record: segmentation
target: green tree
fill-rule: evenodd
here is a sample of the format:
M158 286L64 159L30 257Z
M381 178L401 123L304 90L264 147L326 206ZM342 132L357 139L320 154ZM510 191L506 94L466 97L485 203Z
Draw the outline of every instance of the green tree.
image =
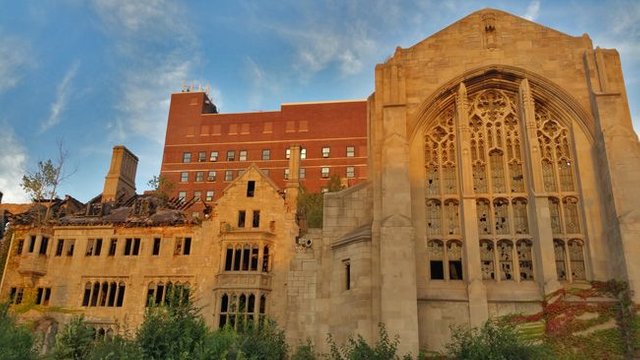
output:
M72 359L77 360L82 359L86 359L91 352L94 341L94 329L85 323L83 316L74 316L70 321L56 337L56 343L52 354L54 359Z
M359 335L356 337L349 337L346 343L342 346L338 346L330 334L327 340L330 346L330 353L328 357L332 360L397 360L401 358L397 353L399 341L399 337L390 338L383 323L378 325L378 339L373 346L367 343L365 339ZM406 355L401 359L411 359L411 355Z
M157 196L165 200L169 198L169 196L174 189L176 185L164 175L154 175L146 184L155 192Z
M459 327L453 329L453 334L451 342L446 345L449 356L458 359L481 360L508 360L551 359L552 355L549 349L543 345L524 340L519 336L514 326L505 322L501 323L489 320L480 328L467 328Z
M152 306L147 309L144 320L137 332L137 343L141 350L145 359L190 359L201 349L207 335L207 329L202 318L191 302L184 301L165 306Z
M89 353L86 358L88 360L103 360L107 359L112 360L142 360L143 356L142 352L135 341L119 336L95 341Z
M21 360L36 359L37 355L34 346L34 339L30 331L26 328L17 324L14 317L10 315L8 311L9 307L9 303L0 303L0 359L7 360Z

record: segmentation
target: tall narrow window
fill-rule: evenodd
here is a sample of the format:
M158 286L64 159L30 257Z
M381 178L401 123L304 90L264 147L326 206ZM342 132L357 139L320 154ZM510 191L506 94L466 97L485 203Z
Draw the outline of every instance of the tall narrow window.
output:
M268 273L270 269L270 265L269 263L270 259L269 254L269 247L265 246L263 249L263 253L262 272Z
M113 238L110 241L108 256L115 256L116 252L117 244L117 239Z
M518 260L519 268L520 280L533 280L534 276L533 268L532 253L532 242L529 240L519 240L517 244L517 248Z
M498 254L500 266L500 280L513 280L513 245L511 241L506 240L502 240L498 242Z
M447 253L449 276L449 280L463 280L462 255L462 243L458 241L449 241L447 244Z
M345 290L350 290L351 288L351 270L350 259L349 261L348 259L343 261L344 268L345 274Z
M154 238L152 253L153 256L156 256L160 254L161 238Z
M124 255L127 256L131 255L133 240L132 238L126 238L125 243Z
M16 253L17 255L21 255L23 251L24 245L24 239L19 239L16 246Z
M225 263L225 271L230 271L232 270L233 258L234 249L230 246L226 248Z
M259 249L257 245L253 245L252 247L251 254L251 265L250 270L253 271L257 271L258 267L259 251Z
M141 240L140 238L135 238L133 244L132 255L136 256L139 255Z
M444 279L444 246L441 240L432 240L428 242L428 249L430 269L430 278L433 280L440 280Z
M572 279L575 280L586 280L586 274L583 253L583 246L582 241L574 239L568 242L569 256L571 269Z
M28 250L29 253L33 253L35 249L36 240L36 236L32 235L30 238Z
M124 299L126 286L125 285L123 282L120 282L118 286L118 291L116 305L118 307L122 307Z
M244 228L245 226L246 215L246 211L245 210L242 210L238 211L238 220L237 224L238 228Z
M442 220L441 205L440 201L433 199L427 200L427 235L437 235L441 234L441 230L442 228L441 224Z
M46 254L48 247L48 242L49 238L44 236L43 236L41 240L39 252L40 255L46 255Z
M221 299L220 304L220 310L219 327L222 328L227 324L228 308L229 302L229 298L227 294L224 294Z
M260 210L253 210L252 225L253 228L259 228L260 226Z
M556 266L557 275L559 280L567 280L566 264L566 260L564 242L558 239L554 239L554 250Z
M184 250L183 255L190 255L191 245L191 237L185 237L184 240Z
M481 264L482 276L483 280L495 280L494 252L494 248L492 240L480 240L480 252Z
M69 239L68 242L67 246L67 250L66 255L69 256L73 256L74 252L75 243L75 239Z
M55 256L61 256L63 252L64 246L64 239L58 239L57 245L56 248Z
M248 180L247 187L246 196L249 197L254 197L255 191L255 182L254 180L250 180L249 182Z

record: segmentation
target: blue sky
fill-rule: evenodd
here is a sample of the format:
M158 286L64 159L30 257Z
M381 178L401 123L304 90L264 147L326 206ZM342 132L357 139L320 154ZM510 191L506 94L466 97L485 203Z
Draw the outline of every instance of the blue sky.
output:
M373 91L373 67L389 57L397 46L408 47L472 12L487 7L497 8L532 20L574 36L589 33L595 46L618 49L621 55L635 129L640 129L640 1L456 1L331 0L323 1L286 0L272 1L72 0L0 1L0 186L5 202L28 201L19 185L22 174L34 168L38 161L57 157L57 142L62 140L69 153L66 169L73 173L60 188L59 195L70 194L84 202L101 192L113 145L124 144L140 157L137 180L138 191L144 190L148 179L159 172L170 94L185 84L208 85L221 113L279 109L280 103L289 102L365 98Z

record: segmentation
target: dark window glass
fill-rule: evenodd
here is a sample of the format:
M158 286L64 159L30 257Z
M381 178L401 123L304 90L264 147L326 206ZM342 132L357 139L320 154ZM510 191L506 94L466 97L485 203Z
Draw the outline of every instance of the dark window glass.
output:
M154 241L152 255L156 256L159 255L160 251L161 238L154 238Z
M255 189L255 181L248 181L247 190L246 196L249 197L254 197Z
M441 280L444 279L444 275L443 262L441 261L430 261L430 269L431 279L437 280Z

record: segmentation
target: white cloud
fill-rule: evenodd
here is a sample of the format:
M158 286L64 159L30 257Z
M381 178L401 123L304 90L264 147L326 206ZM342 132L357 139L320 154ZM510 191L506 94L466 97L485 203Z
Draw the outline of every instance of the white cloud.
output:
M11 127L7 124L3 122L0 134L0 149L4 149L0 153L0 190L4 195L2 201L6 203L23 203L29 201L28 197L21 187L20 184L22 177L26 172L25 165L27 158L27 153L25 148L16 137Z
M56 90L56 99L51 105L50 110L50 114L46 121L41 124L40 133L43 133L60 122L60 116L65 109L68 101L68 94L71 87L71 83L77 72L79 64L80 63L76 62L70 66Z
M0 94L16 86L20 81L26 69L33 64L28 44L24 40L17 37L7 35L0 32Z
M161 36L166 33L179 31L182 32L186 29L182 26L187 22L177 20L182 12L181 9L176 2L168 0L149 0L141 1L119 0L93 0L95 10L102 20L108 31L116 33L135 34L147 36Z
M531 21L535 21L537 18L539 14L540 8L540 1L538 0L534 0L529 3L529 4L526 9L524 14L523 17Z

